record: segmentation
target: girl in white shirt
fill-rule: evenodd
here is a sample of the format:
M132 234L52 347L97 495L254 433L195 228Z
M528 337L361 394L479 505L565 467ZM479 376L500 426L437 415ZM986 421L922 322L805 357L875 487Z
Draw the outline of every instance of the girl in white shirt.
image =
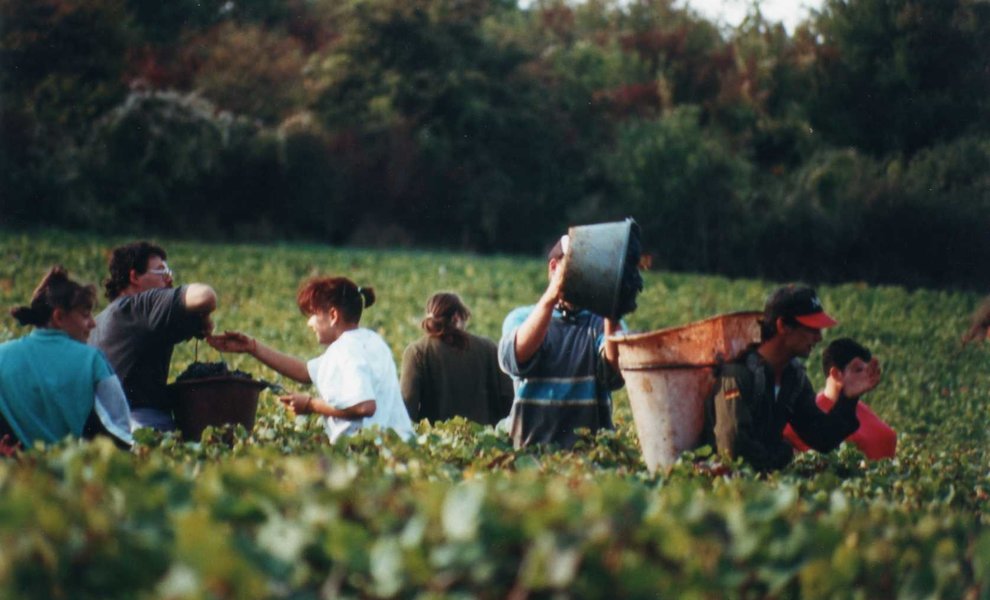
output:
M306 362L270 347L243 333L229 332L207 338L211 346L223 352L246 352L283 375L302 383L315 383L320 396L296 393L281 396L279 400L297 414L317 414L323 417L327 434L331 442L371 425L394 429L402 438L409 439L413 434L412 425L401 396L395 364L390 349L377 333L359 326L363 309L372 306L375 301L374 289L359 287L345 277L320 277L305 281L297 293L297 303L319 343L328 346L323 354Z

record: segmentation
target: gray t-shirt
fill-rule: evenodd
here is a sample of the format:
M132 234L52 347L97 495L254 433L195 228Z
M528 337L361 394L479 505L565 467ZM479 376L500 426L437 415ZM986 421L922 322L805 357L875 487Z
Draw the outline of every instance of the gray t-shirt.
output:
M117 298L95 317L96 325L89 337L89 344L102 350L121 380L131 408L151 408L170 411L171 405L165 388L174 345L201 332L203 328L202 314L188 312L182 302L184 287L156 289Z

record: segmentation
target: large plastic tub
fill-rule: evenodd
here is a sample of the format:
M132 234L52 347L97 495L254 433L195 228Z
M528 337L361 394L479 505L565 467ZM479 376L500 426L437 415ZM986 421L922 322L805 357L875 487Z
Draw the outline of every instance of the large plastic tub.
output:
M647 333L613 336L619 347L619 360L645 462L652 473L661 468L669 470L682 452L696 446L700 438L704 422L704 400L710 394L715 381L714 375L717 364L734 360L751 344L760 341L759 319L763 316L761 312L740 312L717 316L682 326Z
M254 426L260 392L266 387L265 383L241 377L222 376L185 380L173 383L168 386L174 405L175 422L186 440L199 440L204 429L208 426L218 426L230 424L242 424L249 432Z
M635 223L631 218L623 221L571 227L568 232L569 239L562 285L562 295L570 303L606 317L618 317L622 279L633 229Z

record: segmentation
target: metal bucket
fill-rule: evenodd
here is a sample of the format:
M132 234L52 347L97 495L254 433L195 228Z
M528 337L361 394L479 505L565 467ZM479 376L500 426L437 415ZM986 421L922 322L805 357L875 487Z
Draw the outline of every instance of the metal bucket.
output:
M634 220L630 218L620 222L571 227L568 232L569 244L565 254L566 259L562 285L562 297L572 304L606 317L613 317L617 315L623 273Z
M208 426L219 426L229 424L242 424L249 432L253 427L257 410L260 391L266 388L268 384L242 377L222 376L185 380L173 383L168 386L173 401L175 421L185 440L199 440L204 429Z
M613 336L619 347L619 361L645 461L649 470L654 472L661 467L668 471L682 452L696 446L700 438L704 422L704 400L711 392L714 382L715 365L736 359L749 345L760 340L759 312L740 312L717 316L682 326L639 334Z

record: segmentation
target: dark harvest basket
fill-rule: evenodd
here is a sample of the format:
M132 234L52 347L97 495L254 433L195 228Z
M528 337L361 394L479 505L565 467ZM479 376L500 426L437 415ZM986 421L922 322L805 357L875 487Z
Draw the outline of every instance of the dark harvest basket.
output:
M174 382L168 386L174 402L174 411L176 423L186 440L199 440L204 429L208 426L218 426L228 424L241 424L249 431L253 429L260 391L266 387L264 383L246 378L227 376L219 376Z

